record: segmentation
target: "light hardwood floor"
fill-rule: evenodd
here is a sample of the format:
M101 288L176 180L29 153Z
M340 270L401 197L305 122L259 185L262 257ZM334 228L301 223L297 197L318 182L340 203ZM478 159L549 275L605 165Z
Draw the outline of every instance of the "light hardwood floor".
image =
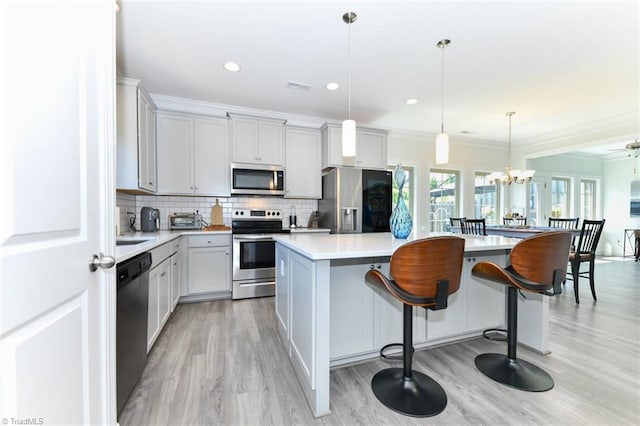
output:
M480 338L415 352L414 368L431 376L443 386L450 400L445 411L436 417L418 419L395 414L377 401L370 388L371 377L379 370L400 363L375 360L336 369L331 372L331 415L314 420L276 333L273 298L232 301L228 300L179 305L153 349L143 374L119 419L121 425L317 425L501 424L614 425L640 424L640 263L625 261L601 261L596 266L596 287L598 302L593 301L586 280L581 280L581 305L574 304L572 282L567 282L564 294L551 298L551 355L542 356L523 347L518 347L518 356L544 367L555 380L555 387L548 392L536 393L522 392L495 383L476 371L473 360L477 354L485 352L506 352L505 344Z

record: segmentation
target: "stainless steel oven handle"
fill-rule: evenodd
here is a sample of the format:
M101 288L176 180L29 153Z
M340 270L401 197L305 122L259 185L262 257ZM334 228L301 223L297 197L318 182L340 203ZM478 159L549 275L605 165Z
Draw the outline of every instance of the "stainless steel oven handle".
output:
M234 236L233 238L234 240L243 241L275 241L272 237L260 235L249 235L245 236Z

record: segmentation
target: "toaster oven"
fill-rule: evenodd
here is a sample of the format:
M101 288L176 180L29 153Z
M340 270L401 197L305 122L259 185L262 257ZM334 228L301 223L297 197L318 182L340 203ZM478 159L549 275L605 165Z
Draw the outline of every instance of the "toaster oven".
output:
M200 214L192 213L176 213L169 215L169 230L200 230L203 226L202 217Z

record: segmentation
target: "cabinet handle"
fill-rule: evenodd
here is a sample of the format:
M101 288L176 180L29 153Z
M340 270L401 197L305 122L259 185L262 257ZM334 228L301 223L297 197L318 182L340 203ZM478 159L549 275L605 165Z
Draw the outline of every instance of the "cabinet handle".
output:
M166 274L166 272L163 272L161 275L161 277L164 277Z
M193 186L189 186L191 187L189 188L193 190L195 188Z
M153 182L148 182L149 185L153 185Z
M173 265L176 266L177 266L177 262L174 262Z

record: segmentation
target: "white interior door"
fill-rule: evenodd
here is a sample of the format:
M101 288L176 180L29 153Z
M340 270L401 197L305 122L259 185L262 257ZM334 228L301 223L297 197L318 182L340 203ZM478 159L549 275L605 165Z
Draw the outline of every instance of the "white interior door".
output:
M548 226L548 213L550 210L549 206L550 200L548 187L545 176L534 176L529 185L529 189L527 193L528 199L527 206L528 210L527 215L529 225L538 226Z
M94 253L114 254L114 191L114 153L115 31L114 4L113 0L55 1L14 0L1 2L0 11L0 126L6 138L0 145L0 353L0 411L4 420L34 418L41 424L115 424L115 349L113 343L115 324L115 268L90 271L88 261Z

